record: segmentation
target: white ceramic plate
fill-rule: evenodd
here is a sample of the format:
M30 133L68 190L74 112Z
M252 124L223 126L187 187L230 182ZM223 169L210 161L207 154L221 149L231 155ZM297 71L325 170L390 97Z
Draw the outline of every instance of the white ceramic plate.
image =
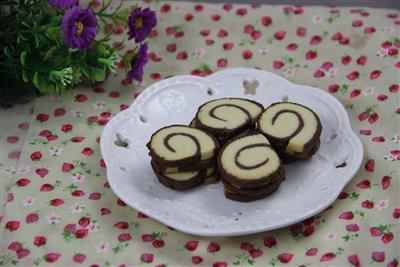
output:
M298 222L322 211L337 199L338 195L359 169L363 158L363 146L357 135L352 131L347 113L340 102L324 91L307 86L294 84L276 75L260 70L240 68L219 72L205 78L190 76L178 76L160 81L147 88L128 109L116 115L106 126L101 137L101 152L107 166L107 174L109 183L115 194L130 206L163 223L183 232L204 236L232 236L248 234L280 228ZM209 100L223 97L240 97L256 100L266 107L272 103L280 101L288 101L300 103L313 109L319 116L323 126L320 150L311 160L286 165L287 176L277 192L264 199L248 203L242 203L229 200L224 197L221 183L199 187L183 192L173 191L159 183L150 166L150 159L146 145L152 133L162 127L172 124L189 124L199 106ZM128 147L120 146L119 139L127 143Z

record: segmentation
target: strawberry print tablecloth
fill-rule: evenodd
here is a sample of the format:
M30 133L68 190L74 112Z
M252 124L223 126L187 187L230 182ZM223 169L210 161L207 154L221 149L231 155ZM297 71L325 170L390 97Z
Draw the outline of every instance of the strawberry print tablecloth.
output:
M91 88L78 88L59 97L46 96L8 107L4 103L1 112L1 178L2 182L1 265L108 266L398 266L399 254L399 218L400 214L399 189L400 132L399 127L399 57L400 41L399 36L400 14L395 10L354 8L200 4L180 2L141 3L157 10L159 22L148 41L150 54L143 84L137 84L124 80L123 70L99 86ZM171 75L187 74L206 75L219 70L239 66L268 70L297 83L318 87L338 98L347 109L353 127L362 140L365 150L365 159L359 172L330 207L320 214L295 225L274 231L233 238L211 238L194 236L175 231L130 208L115 196L109 186L99 148L99 139L103 126L116 114L130 105L140 91L152 83ZM110 25L116 39L125 36L126 30L116 25Z

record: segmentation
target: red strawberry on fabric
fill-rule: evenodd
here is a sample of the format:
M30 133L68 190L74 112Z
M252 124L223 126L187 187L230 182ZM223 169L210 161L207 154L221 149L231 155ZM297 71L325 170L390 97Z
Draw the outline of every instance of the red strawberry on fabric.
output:
M369 229L371 236L375 237L377 236L381 236L383 234L381 230L377 227L372 227Z
M19 141L19 137L17 136L8 136L7 138L7 142L10 143L17 143Z
M229 265L225 262L214 262L212 266L213 267L226 267Z
M298 45L294 43L291 43L287 45L286 49L292 51L296 50L298 47Z
M400 208L395 208L393 211L392 216L395 220L396 219L400 218Z
M75 97L75 101L78 102L83 102L87 100L88 99L86 95L82 94L77 94Z
M397 259L393 259L392 261L388 263L386 267L398 267L398 260Z
M211 14L211 19L214 21L219 21L221 18L222 17L218 14L213 14L212 16Z
M20 187L23 187L29 185L31 181L29 179L25 178L20 178L22 179L17 180L16 185Z
M377 30L373 27L366 27L364 30L364 34L371 34L375 32Z
M371 258L376 262L384 262L385 260L385 252L383 251L373 251L371 255Z
M236 10L236 14L240 16L245 16L247 13L247 8L239 8Z
M196 12L202 12L204 8L204 6L200 4L196 4L194 8Z
M347 220L351 220L355 217L354 216L353 212L349 211L344 211L346 212L341 213L339 216L340 219Z
M66 162L64 162L62 166L62 171L64 172L68 172L74 169L75 168L74 164Z
M304 27L298 27L296 31L296 35L300 37L304 37L307 33L307 29Z
M249 251L250 256L254 259L263 255L263 251L262 251L259 249L253 249Z
M316 35L312 36L309 42L310 45L318 45L322 40L322 39L319 35Z
M377 137L373 137L372 140L374 142L385 142L385 138L382 136L375 136Z
M325 72L319 69L315 71L313 75L314 78L320 78L325 76Z
M228 36L228 32L226 30L222 29L220 29L217 36L221 38L224 38Z
M282 68L285 64L283 61L279 60L274 60L273 63L273 67L274 69L278 69Z
M363 25L363 21L359 20L355 20L352 22L352 26L355 27L361 27Z
M234 46L234 44L230 42L226 43L223 44L223 49L226 50L231 50Z
M82 239L86 237L87 237L88 233L88 229L78 229L75 233L75 237L78 239Z
M86 256L85 255L81 253L78 253L73 256L73 260L75 263L79 263L79 264L83 263L86 259Z
M186 21L191 21L194 17L192 13L187 13L184 18L185 18Z
M247 34L251 34L254 30L254 26L250 24L245 24L243 30L243 32Z
M85 195L85 192L81 190L73 190L75 191L71 192L71 195L75 197L80 197Z
M20 259L25 257L29 255L30 254L30 250L26 249L21 249L17 251L16 250L17 259Z
M37 120L38 121L42 123L48 120L49 119L49 115L47 114L38 114L36 118Z
M309 50L306 54L305 56L306 60L312 60L316 58L317 56L317 52L312 50Z
M233 7L233 5L231 4L224 4L223 7L224 10L229 12Z
M124 242L130 241L132 238L131 234L127 233L123 233L119 235L118 238L119 241Z
M213 39L206 39L205 42L206 45L209 46L213 45L215 42Z
M369 189L371 186L371 184L369 180L368 179L364 179L366 180L363 180L356 184L357 187L363 189Z
M335 34L331 36L331 39L334 41L338 41L342 39L343 37L342 33L338 32L336 33Z
M197 241L192 240L187 242L186 243L184 246L187 250L192 251L194 251L197 247L199 242Z
M176 56L176 59L179 60L186 60L188 57L187 53L184 51L183 52L179 52Z
M90 218L86 217L82 217L78 220L80 221L78 222L80 226L84 228L88 226L91 222Z
M310 248L310 250L309 248L305 254L307 256L315 256L318 252L318 248Z
M347 258L348 262L354 266L355 267L360 267L361 265L358 255L354 254L350 255Z
M327 252L329 253L325 253L320 259L320 262L324 262L331 261L336 255L333 253L331 252Z
M176 43L171 43L167 45L166 48L167 51L172 53L176 51L177 45L176 47Z
M268 27L272 22L272 18L269 16L265 16L261 17L261 22L263 26Z
M218 244L214 242L210 242L208 246L207 247L207 252L212 253L216 252L220 250L220 248L219 244Z
M128 222L124 221L120 221L116 223L115 222L114 227L121 229L128 229L129 227L129 226ZM143 240L143 235L142 238Z
M155 240L152 242L152 246L155 248L160 248L164 247L165 244L163 240Z
M31 158L33 161L37 161L41 159L42 157L42 153L40 151L36 151L31 154Z
M374 172L375 164L375 160L371 159L369 159L366 163L364 167L367 172Z
M57 261L61 255L62 254L56 253L47 253L44 257L45 261L49 263L52 263Z
M254 249L254 248L252 244L248 242L242 242L240 246L240 249L244 250L249 252L250 251Z
M88 199L93 200L97 200L101 199L101 194L97 192L94 192L90 194L88 198Z
M221 58L217 60L217 67L222 68L228 67L227 66L228 62L226 58Z
M39 219L39 215L36 213L31 213L27 215L25 219L25 220L27 224L36 223Z
M343 65L348 65L352 60L351 56L347 55L346 55L342 57L341 61Z
M142 262L149 263L153 262L154 259L154 255L150 253L143 253L140 258Z
M379 78L381 74L381 71L377 70L375 70L371 72L370 75L370 79L373 80Z
M192 256L192 263L196 265L201 263L203 260L200 256Z
M347 231L352 232L358 232L360 230L360 226L359 228L358 224L347 224L349 225L345 225L347 226L345 227Z
M242 52L242 56L244 59L248 59L252 58L253 54L250 50L246 50Z
M360 129L360 134L368 136L372 134L372 131L367 129L362 129L361 131Z
M361 94L361 90L357 89L355 89L350 92L350 97L353 98L357 97Z
M22 248L22 244L21 243L17 241L14 241L10 243L7 248L10 250L15 251L17 251L21 249Z
M88 147L86 147L82 149L81 153L86 156L90 156L94 154L92 153L94 153L92 149Z
M389 243L393 240L394 236L393 233L389 232L391 233L384 233L381 238L382 242L385 244Z
M278 260L282 263L289 263L292 259L294 255L295 254L287 253L280 253L282 254L278 255Z
M357 71L353 71L351 72L346 76L347 78L348 79L352 81L355 80L359 78L359 72Z
M261 37L262 33L260 31L256 30L257 31L253 31L251 34L251 38L255 41L257 40Z
M145 242L152 242L154 239L153 235L149 234L143 234L141 237L142 241Z
M286 35L286 31L278 31L274 33L274 36L276 40L280 40L279 41L284 39Z
M385 94L380 94L377 96L377 100L379 101L383 101L387 100L388 96Z
M106 208L101 208L100 210L100 214L103 216L108 215L112 212L108 209Z
M330 84L328 87L328 91L331 93L335 93L339 91L340 87L338 84Z
M360 65L365 65L367 61L367 56L363 55L364 56L360 56L356 61L357 64Z
M315 230L314 226L310 226L308 227L307 227L304 229L303 234L305 237L311 236L313 234Z
M41 188L40 189L41 192L49 192L53 190L54 189L53 185L49 184L42 184Z
M64 226L64 231L68 232L69 233L75 233L76 231L76 224L68 224Z
M47 238L44 236L35 236L34 239L34 245L38 247L46 245L47 241Z
M18 230L20 226L20 222L19 221L11 220L6 223L4 228L10 231L14 231Z

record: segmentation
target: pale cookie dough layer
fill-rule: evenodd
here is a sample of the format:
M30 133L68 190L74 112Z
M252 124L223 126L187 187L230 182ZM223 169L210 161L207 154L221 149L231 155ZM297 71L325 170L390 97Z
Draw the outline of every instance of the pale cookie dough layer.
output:
M162 165L169 166L175 166L184 163L189 164L197 160L207 160L213 158L216 154L219 147L218 141L211 135L201 130L182 125L174 125L162 128L153 134L150 141L147 145L150 151L150 155Z
M295 103L284 102L282 103L276 103L267 108L262 114L258 122L258 129L261 133L265 134L272 144L279 143L285 143L285 152L291 155L298 153L301 153L307 150L310 143L314 144L320 135L322 127L318 117L311 109Z
M250 134L231 141L224 146L220 152L218 159L218 169L222 178L239 188L255 188L266 185L273 180L279 179L280 180L284 179L285 173L280 159L269 143L266 137L261 134Z
M245 130L245 128L250 127L257 119L260 115L263 109L263 106L257 102L245 99L235 98L222 98L207 102L200 107L196 115L195 127L202 129L214 134L218 137L224 136L228 136L236 132L241 132Z

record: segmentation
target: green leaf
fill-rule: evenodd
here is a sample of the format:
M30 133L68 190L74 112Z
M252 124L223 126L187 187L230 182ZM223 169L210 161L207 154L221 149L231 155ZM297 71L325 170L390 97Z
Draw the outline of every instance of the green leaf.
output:
M105 71L103 69L97 68L92 68L91 72L92 74L92 78L94 81L98 81L100 82L105 80Z
M25 83L28 83L29 79L28 75L25 70L22 70L22 78Z
M20 54L20 61L23 66L25 66L26 61L27 51L22 51Z
M43 59L43 61L45 61L49 59L53 54L54 49L49 49L45 54L45 55Z
M40 92L44 93L48 92L48 87L46 83L45 79L43 79L36 71L32 81L35 86Z

